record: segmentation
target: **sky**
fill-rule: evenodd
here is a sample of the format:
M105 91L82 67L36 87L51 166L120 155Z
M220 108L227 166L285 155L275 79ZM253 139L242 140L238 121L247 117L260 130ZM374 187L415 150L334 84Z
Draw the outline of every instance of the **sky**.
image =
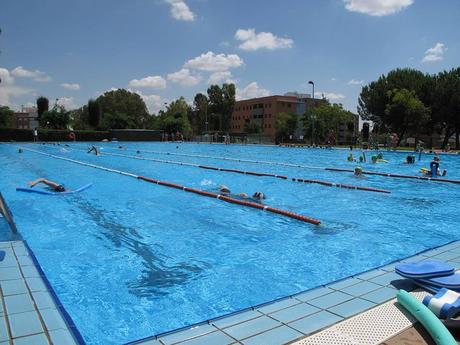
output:
M143 98L152 114L182 95L191 103L196 93L205 92L210 84L232 82L237 86L237 100L289 92L312 93L310 80L315 83L315 97L327 97L331 102L343 104L346 109L355 112L361 87L398 67L412 67L427 73L434 73L460 66L460 0L129 0L0 0L0 104L17 109L35 104L37 96L47 96L52 104L56 101L69 109L75 108L111 89L125 88L137 93Z

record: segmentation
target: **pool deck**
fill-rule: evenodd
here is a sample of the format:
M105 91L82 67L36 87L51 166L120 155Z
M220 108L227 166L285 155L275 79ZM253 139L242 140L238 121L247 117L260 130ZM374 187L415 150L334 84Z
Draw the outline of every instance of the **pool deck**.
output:
M460 269L460 241L455 241L443 246L425 251L418 254L378 268L319 287L271 302L184 328L130 342L125 345L172 345L229 344L262 345L295 343L297 345L315 344L321 338L321 343L328 344L325 339L332 339L330 344L356 344L349 339L356 330L362 333L358 336L369 335L369 340L359 344L380 344L413 325L414 320L402 313L394 299L398 288L412 291L417 298L421 299L427 293L416 289L416 285L394 273L394 267L397 262L415 262L431 259L451 263L456 269ZM0 345L50 344L67 345L80 345L85 343L70 317L61 304L32 252L25 242L21 241L0 242L0 250L6 251L5 259L0 262ZM381 332L377 342L371 335L375 330L376 318L381 318L385 310L390 310L388 320L396 320L390 331ZM343 328L349 332L348 338L341 342L336 339L343 333Z
M51 344L60 345L75 345L84 344L72 321L61 305L59 301L34 256L25 243L21 241L11 241L9 242L0 242L0 250L5 251L5 258L0 263L0 296L1 300L0 311L0 345L47 345Z

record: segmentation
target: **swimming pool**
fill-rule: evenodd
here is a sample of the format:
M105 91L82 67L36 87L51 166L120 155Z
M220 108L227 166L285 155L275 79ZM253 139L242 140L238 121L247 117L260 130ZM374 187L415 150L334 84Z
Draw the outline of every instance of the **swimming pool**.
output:
M222 183L236 193L262 191L267 195L266 205L320 219L322 224L317 226L258 210L239 206L61 160L28 151L19 154L15 145L0 145L0 163L2 167L0 190L9 204L22 237L29 243L48 278L88 344L119 344L198 322L298 292L348 276L459 238L458 211L460 185L374 176L358 179L350 174L280 165L263 164L187 156L183 154L282 162L317 167L335 167L351 169L357 164L347 162L348 151L255 146L158 143L121 143L128 150L121 150L116 143L104 143L102 151L126 155L150 158L277 174L299 178L323 180L389 190L391 195L335 188L268 177L251 176L109 155L96 156L85 152L87 144L78 143L68 146L23 144L25 148L180 184L189 187L215 192ZM38 177L44 177L64 183L70 190L92 182L94 186L80 194L55 197L16 192L14 188ZM433 155L425 155L414 165L402 164L406 155L399 153L384 153L389 164L364 164L364 169L415 175L420 168L428 166ZM444 155L440 167L448 169L448 178L460 180L460 157ZM145 152L146 150L181 154L171 155Z

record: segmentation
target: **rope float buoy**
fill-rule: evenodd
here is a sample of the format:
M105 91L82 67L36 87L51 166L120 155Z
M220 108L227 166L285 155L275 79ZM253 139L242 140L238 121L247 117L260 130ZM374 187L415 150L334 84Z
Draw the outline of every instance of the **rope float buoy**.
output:
M195 189L183 186L173 183L159 180L122 171L76 160L51 154L27 148L22 149L35 153L70 162L81 165L98 169L109 172L116 173L126 176L132 177L147 182L167 187L181 190L199 195L217 199L230 203L253 208L264 210L298 220L315 225L319 225L321 222L317 219L309 217L283 210L267 206L253 202L240 200L210 192Z

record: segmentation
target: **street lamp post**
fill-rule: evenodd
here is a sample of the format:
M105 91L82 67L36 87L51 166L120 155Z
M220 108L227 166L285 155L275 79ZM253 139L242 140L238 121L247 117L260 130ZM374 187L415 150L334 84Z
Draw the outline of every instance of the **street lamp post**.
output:
M313 147L314 141L314 123L315 119L314 116L313 111L312 109L311 115L312 123L311 144ZM312 85L312 108L313 110L314 109L315 95L314 91L315 87L315 85L313 81L310 81L307 83Z
M208 131L208 121L207 117L208 109L208 104L206 101L205 116L205 122L206 134Z

